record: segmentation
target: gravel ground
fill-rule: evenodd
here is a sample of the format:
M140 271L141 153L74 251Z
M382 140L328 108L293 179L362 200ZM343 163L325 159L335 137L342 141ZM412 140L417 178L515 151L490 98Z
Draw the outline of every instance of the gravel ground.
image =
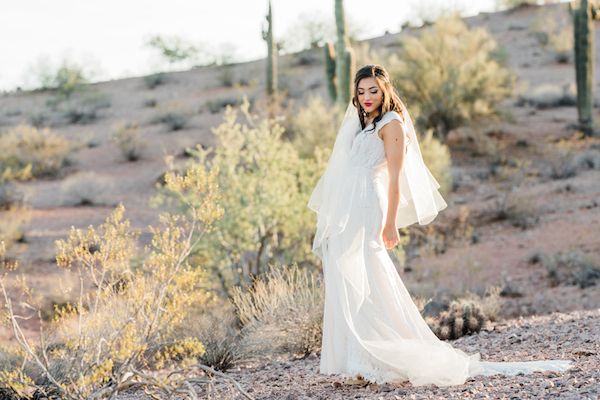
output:
M564 373L547 372L513 376L474 377L462 385L443 388L432 386L414 387L408 383L379 385L366 382L351 384L336 376L326 376L318 373L319 359L315 354L303 360L280 360L252 365L242 365L226 373L234 379L255 399L291 400L324 399L517 399L600 399L600 309L560 313L507 320L496 323L491 330L456 340L452 344L469 353L480 352L483 359L493 361L523 361L541 359L569 359L575 362L574 367ZM196 387L199 397L223 400L245 398L221 379L211 390L210 396L206 391L206 387ZM117 396L121 400L139 400L149 398L140 391L130 392Z
M522 318L498 322L491 331L482 332L477 335L460 338L454 345L468 352L480 352L483 359L493 361L522 361L538 359L572 359L576 365L565 373L535 373L530 375L481 377L470 379L464 384L447 388L438 388L434 386L414 387L409 384L349 384L334 376L325 376L318 373L319 359L314 355L305 360L285 361L272 361L261 365L247 366L228 371L228 375L233 377L256 399L466 399L470 398L485 399L599 399L600 393L600 309L590 311L580 311ZM218 384L211 398L222 399L242 399L241 394ZM206 393L200 389L199 396L206 399Z

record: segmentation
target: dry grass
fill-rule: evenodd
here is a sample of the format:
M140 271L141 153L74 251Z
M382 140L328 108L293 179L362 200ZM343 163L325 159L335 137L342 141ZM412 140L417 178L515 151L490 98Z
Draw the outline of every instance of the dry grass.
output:
M61 202L61 206L92 206L111 205L115 203L111 198L111 193L114 187L112 181L106 177L100 176L93 172L87 171L70 176L62 182L61 193L62 191Z
M544 109L565 106L573 106L576 102L576 94L574 84L565 84L561 85L553 84L542 84L526 91L525 93L520 96L517 105L529 105L538 109Z
M10 206L7 210L0 212L0 242L5 242L8 251L15 243L25 241L25 229L31 218L31 212L29 208L24 206Z
M560 63L569 63L572 57L573 47L573 36L572 17L562 9L556 10L543 10L538 13L530 29L531 34L535 36L542 47L547 49L553 52L556 61Z
M565 251L561 251L551 255L542 254L541 260L548 272L552 285L556 286L560 284L576 285L583 289L595 285L600 278L600 264L592 258L578 250L569 250Z
M146 143L141 140L138 124L129 123L119 123L114 129L111 138L113 142L120 150L124 158L128 161L136 161L141 158L143 150L146 146Z
M271 356L280 353L288 353L306 356L320 347L324 293L320 279L314 274L293 265L277 268L273 266L263 279L256 279L251 290L245 291L236 288L232 300L236 307L236 311L243 326L242 331L242 342L248 354Z
M521 194L517 191L509 191L502 194L496 199L495 220L508 220L513 226L525 229L532 227L539 222L539 208L537 204L536 198Z
M10 169L13 170L19 170L30 167L32 177L57 176L62 167L67 164L67 157L72 148L71 144L68 140L48 129L38 129L32 126L22 124L12 128L0 135L0 147L2 151L0 154L0 170Z

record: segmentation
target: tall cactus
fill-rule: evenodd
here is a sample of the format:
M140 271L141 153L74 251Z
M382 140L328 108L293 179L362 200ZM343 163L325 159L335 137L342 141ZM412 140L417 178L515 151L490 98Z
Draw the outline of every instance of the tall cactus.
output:
M570 9L573 17L574 35L574 51L576 78L578 119L582 130L586 135L593 135L593 84L594 62L593 45L594 47L594 30L593 19L597 18L596 8L592 1L584 0L580 0L578 8L571 2Z
M335 0L335 11L337 38L335 51L336 55L336 69L337 93L336 98L338 103L343 107L349 102L351 90L351 76L353 75L354 63L354 54L350 46L346 31L346 24L344 12L343 0Z
M333 43L327 42L324 47L325 57L326 74L327 86L330 98L332 102L336 102L337 97L336 78L336 70L335 49Z
M267 94L272 98L277 91L277 49L273 37L273 25L271 1L269 0L268 5L268 13L266 17L267 25L267 30L263 29L262 35L267 44L268 53L267 58L266 82L267 82L266 88Z

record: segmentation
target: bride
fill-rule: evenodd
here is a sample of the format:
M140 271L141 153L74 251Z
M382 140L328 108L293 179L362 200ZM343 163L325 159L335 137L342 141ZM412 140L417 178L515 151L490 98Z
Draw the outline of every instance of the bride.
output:
M348 106L325 171L311 194L308 206L317 213L317 224L312 250L322 259L325 287L325 296L320 373L352 378L357 376L376 383L409 381L415 385L433 384L440 386L461 384L474 375L515 374L546 370L563 371L572 365L568 360L552 360L521 362L482 362L478 353L470 355L437 338L422 317L399 276L387 251L399 242L398 229L417 222L422 225L430 223L447 205L438 191L439 184L424 163L410 116L391 83L387 71L379 65L366 65L357 71L354 81L354 96Z

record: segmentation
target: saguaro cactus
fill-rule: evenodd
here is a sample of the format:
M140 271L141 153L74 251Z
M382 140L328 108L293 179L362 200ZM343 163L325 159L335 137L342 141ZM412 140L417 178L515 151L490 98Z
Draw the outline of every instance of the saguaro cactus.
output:
M337 97L336 78L336 70L335 49L333 43L327 42L324 47L327 85L330 98L332 102L336 102Z
M354 63L354 54L349 44L348 38L346 34L346 24L343 4L343 0L335 0L335 11L337 38L335 51L337 92L336 99L341 106L345 106L350 101L351 83L351 76L353 75Z
M593 135L593 91L594 55L593 51L594 41L594 29L593 20L598 18L597 9L593 1L583 0L579 0L577 7L574 2L570 2L570 9L573 17L574 35L574 52L576 79L578 120L581 128L586 135Z
M273 25L271 1L269 0L268 5L268 13L266 17L267 25L267 30L263 29L263 38L266 42L268 51L267 60L267 72L266 80L267 84L266 86L267 94L272 97L277 92L277 49L273 37Z

